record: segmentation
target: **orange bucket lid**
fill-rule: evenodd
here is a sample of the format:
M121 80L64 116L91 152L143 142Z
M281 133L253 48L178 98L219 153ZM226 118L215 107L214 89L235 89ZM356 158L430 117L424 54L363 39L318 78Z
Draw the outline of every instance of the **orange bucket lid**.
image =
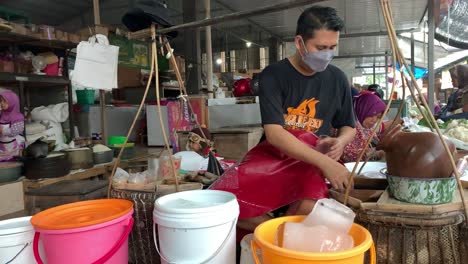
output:
M129 201L121 199L99 199L97 200L92 200L72 203L51 208L41 212L32 217L31 220L32 225L37 228L50 230L69 229L90 226L106 222L120 217L126 214L133 209L133 203Z

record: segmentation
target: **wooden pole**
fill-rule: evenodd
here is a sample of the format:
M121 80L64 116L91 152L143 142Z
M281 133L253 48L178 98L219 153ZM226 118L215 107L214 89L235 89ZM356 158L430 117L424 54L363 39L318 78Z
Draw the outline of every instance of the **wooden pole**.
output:
M206 58L207 66L206 68L207 72L206 77L207 75L207 84L208 98L214 98L213 87L213 64L212 66L213 61L212 52L212 45L211 40L212 42L211 33L211 26L209 25L205 27L206 35ZM205 15L206 15L205 19L209 19L211 18L210 9L210 0L205 0Z
M100 90L100 103L101 123L101 133L103 144L107 144L107 123L105 109L105 90ZM93 0L94 21L95 25L101 25L99 0Z

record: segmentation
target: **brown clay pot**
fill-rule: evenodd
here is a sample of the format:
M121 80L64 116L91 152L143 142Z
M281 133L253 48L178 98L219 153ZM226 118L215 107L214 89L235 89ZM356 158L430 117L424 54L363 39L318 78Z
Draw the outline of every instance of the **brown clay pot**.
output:
M385 134L377 147L378 150L384 150L387 164L387 173L394 176L417 178L441 178L450 177L453 171L449 158L438 135L431 132L405 132L401 131L401 126L397 125ZM455 153L455 147L452 142L446 141L452 153Z

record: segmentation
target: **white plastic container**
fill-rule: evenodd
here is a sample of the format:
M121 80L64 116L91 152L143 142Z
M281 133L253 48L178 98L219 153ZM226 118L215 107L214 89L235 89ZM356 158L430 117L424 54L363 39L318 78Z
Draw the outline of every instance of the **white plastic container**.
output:
M19 264L35 264L36 262L34 258L32 245L34 236L34 229L30 222L30 216L17 218L0 221L0 263Z
M197 153L193 151L182 151L175 154L173 155L176 157L181 159L181 164L180 168L183 170L188 171L199 171L201 167L201 163L203 162L204 158L200 155Z
M163 179L158 177L159 159L157 158L150 158L147 160L148 170L148 175L150 179L150 182L161 180Z
M160 252L161 259L161 263L194 264L206 263L213 264L235 264L236 260L236 248L235 244L236 234L236 225L239 212L239 206L236 197L232 194L228 192L212 190L196 190L170 194L162 197L156 200L153 215L154 224L153 229L154 233L156 224L158 229L158 237L154 234L155 243Z

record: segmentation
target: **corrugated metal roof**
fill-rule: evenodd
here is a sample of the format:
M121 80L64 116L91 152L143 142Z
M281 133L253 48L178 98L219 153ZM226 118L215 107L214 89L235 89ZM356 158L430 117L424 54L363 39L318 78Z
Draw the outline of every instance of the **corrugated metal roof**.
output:
M297 17L310 5L279 12L228 22L213 26L213 49L226 46L226 37L230 43L238 43L246 40L266 46L270 37L278 37L284 40L295 36ZM70 30L75 30L93 23L92 0L3 0L2 5L19 10L29 15L33 23L40 24L60 25ZM386 31L378 0L331 0L318 3L320 5L330 6L336 8L338 13L345 21L344 35ZM395 23L396 30L417 29L426 11L427 0L392 0L391 2ZM339 48L339 56L374 53L379 54L389 50L387 35L379 36L365 36L348 38L341 38ZM284 0L211 0L212 17L284 2ZM100 0L102 24L120 24L122 16L136 0ZM170 15L176 24L182 23L183 0L172 0L167 2ZM424 64L427 59L424 53L425 45L416 46L417 64ZM199 0L197 3L198 19L203 19L204 15L203 1ZM357 65L366 65L375 60L372 58L356 59ZM444 50L436 47L436 58L448 53ZM380 63L384 58L375 59Z

